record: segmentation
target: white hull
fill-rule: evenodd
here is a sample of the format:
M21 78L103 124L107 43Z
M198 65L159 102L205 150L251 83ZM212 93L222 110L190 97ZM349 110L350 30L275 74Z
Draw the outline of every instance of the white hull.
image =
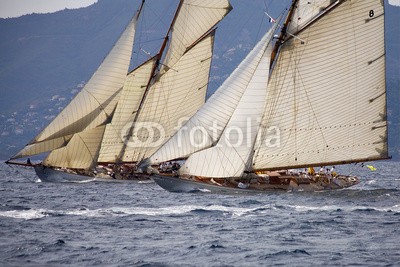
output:
M315 191L334 190L346 188L353 186L359 183L359 179L352 176L339 176L340 182L323 185L314 183L302 184L291 183L286 185L265 185L262 189L251 187L244 189L235 187L219 185L176 177L157 175L151 177L159 186L168 191L178 193L198 193L231 194L255 194L285 191Z

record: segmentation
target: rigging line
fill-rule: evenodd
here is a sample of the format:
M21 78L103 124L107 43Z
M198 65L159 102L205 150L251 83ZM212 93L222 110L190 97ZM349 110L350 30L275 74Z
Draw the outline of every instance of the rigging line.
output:
M228 161L230 164L230 166L234 167L236 166L231 159L231 157L226 156L221 147L216 146L214 147L222 153L216 153L219 159L220 159L220 163L224 162L224 159ZM221 164L225 172L228 170L228 164ZM216 166L218 162L214 162L214 170L218 167Z
M317 124L320 131L322 137L326 146L328 147L328 144L323 131L322 132L322 128L315 111L311 100L306 87L303 79L301 74L300 73L299 69L297 68L298 75L300 79L301 84L302 84L304 89L303 89L308 101L309 105L310 108L314 118Z
M358 92L357 87L358 89L359 71L358 64L355 64L355 74L356 78L355 80L356 86L356 90L354 90L355 98L355 100L353 104L354 108L354 112L358 109ZM352 29L353 36L353 40L357 40L357 38L356 33L357 33L354 19L352 19L351 27ZM355 135L356 137L356 127L353 127L352 142L354 148L356 141ZM355 18L353 6L347 7L352 9L351 10L352 18ZM353 42L354 47L353 45L355 51L359 51L357 47L357 42ZM354 117L353 121L356 122L357 120L357 112L355 112L354 113ZM354 55L354 56L356 60L357 55L355 52Z
M293 70L293 112L294 118L292 126L293 129L294 127L294 151L295 161L297 161L297 141L298 143L297 136L298 138L297 131L297 117L298 119L297 112L298 112L297 93L296 79L297 77L296 73L298 73L298 63L299 59L298 59L294 61L294 64L295 66Z
M254 69L250 74L251 77L249 81L246 85L245 87L246 87L240 97L240 98L237 103L239 104L245 94L246 91L254 76L256 71L257 71L258 67L261 63L261 59L257 63L256 65L255 63ZM232 113L227 122L223 128L220 136L217 141L221 138L222 134L230 123L232 119L233 114L235 113L237 109L237 104L236 106L232 112ZM263 52L261 58L262 58L265 53L267 52L269 45L269 43L263 50ZM258 52L261 53L261 52L262 51Z
M188 3L187 3L184 5L195 7L206 9L206 8L208 9L212 9L208 6L204 5L196 5ZM223 7L219 8L211 8L214 10L225 10L228 8L224 8Z
M92 163L89 165L92 165L88 168L93 168L93 165L97 163L94 163L95 159L90 150L90 149L86 143L83 137L79 134L77 134L79 138L86 148L86 149L88 152L92 160ZM99 147L100 149L100 146Z
M176 121L176 115L172 115L175 114L179 114L178 110L180 109L180 106L178 106L171 112L167 112L168 110L168 106L164 104L164 109L162 112L155 109L154 108L154 113L152 117L156 117L157 114L166 114L168 117L169 121ZM160 98L164 98L163 99L165 103L169 102L168 99L172 96L169 94L171 90L167 92L166 90L159 90L160 94L159 95L159 102L161 101ZM186 93L182 100L183 101L188 100L193 95L190 90L186 90ZM168 135L165 137L169 138L170 133L165 133ZM196 78L192 83L192 85L197 83L195 82ZM168 85L163 87L166 88L164 87L171 88ZM191 59L196 59L193 55ZM172 129L168 129L169 132ZM176 133L172 133L173 136ZM150 149L147 149L146 154L147 152ZM156 105L156 107L158 106L160 105ZM204 65L203 68L204 70Z
M271 56L270 65L272 70L269 77L272 77L274 71L276 72L275 67L276 69L276 63L281 54L279 52L282 45L282 40L286 34L286 30L288 26L291 21L294 11L294 9L298 1L299 0L294 0L289 10L283 27L281 27L281 31L279 39L275 41L275 44ZM275 100L271 106L270 104L269 113L269 118L266 111L264 112L261 124L261 128L266 128L267 125L266 122L274 113L276 115L277 111L276 106L278 106L278 101L283 90L278 90L278 95L275 96ZM262 140L260 140L261 144L259 146L257 153L253 153L259 155L262 145ZM278 88L278 81L275 81L276 89ZM288 11L284 10L282 15ZM285 76L286 76L288 72L286 69ZM267 97L271 90L269 90L266 97ZM262 135L260 138L263 139ZM283 83L281 86L283 87ZM267 111L267 106L266 109Z
M14 172L22 174L19 170L19 168L13 168L15 167L11 164L8 164L9 167L13 169ZM30 179L24 175L22 175L23 178L30 182L35 182L35 181ZM27 165L26 167L28 167Z
M264 113L262 125L262 128L264 128L268 125L266 125L265 121L269 119L266 118L276 117L278 112L277 107L281 105L282 104L278 103L283 93L283 83L280 90L278 90L278 94L274 97L275 101L272 101L273 105L270 105L269 111L269 115L265 115L268 113ZM274 66L274 71L279 73L279 70L283 70L283 66L276 66L276 63ZM289 73L289 69L288 67L284 72L283 74L285 78ZM256 153L254 154L259 155L262 145L262 143L258 148ZM281 56L280 53L277 57L276 55L276 61L278 61ZM279 80L275 81L275 87L278 88L278 81ZM293 53L290 53L290 57L293 58ZM292 123L296 123L295 119ZM281 49L279 49L279 51L284 48L281 47ZM279 67L278 71L275 68L276 68ZM270 76L274 75L272 72ZM296 132L295 134L295 138L297 136ZM293 73L295 73L295 70L293 70ZM296 75L292 75L293 78ZM282 27L280 29L284 30ZM296 142L295 146L298 143ZM285 79L282 80L286 80L286 77ZM286 89L289 90L289 88ZM291 59L290 62L292 61ZM275 76L277 75L276 73ZM282 151L283 147L281 150Z
M169 17L167 16L158 14L146 1L143 8L144 9L143 13L147 12L148 13L152 13L152 15L158 20L154 20L152 24L149 24L148 22L150 15L148 16L144 15L140 16L141 18L142 26L139 28L143 29L139 31L139 35L137 39L141 39L139 40L146 38L143 36L149 37L150 35L146 29L150 29L159 28L161 27L156 25L161 24L166 28L170 25L162 20L162 18ZM156 39L138 42L134 42L136 43L134 44L138 46L138 51L140 51L140 49L144 43L154 42L158 40L164 40L165 38L166 37L162 37ZM172 5L168 5L161 14L170 14L169 10L171 9ZM139 53L135 51L133 54L136 54L136 61L140 60L139 59ZM140 62L136 64L140 65ZM146 11L149 10L149 12Z
M164 39L164 37L159 37L161 38L157 38L144 41L136 42L134 43L138 45L154 42L159 41ZM140 33L143 34L143 31Z
M191 90L186 90L186 93L182 100L183 101L190 99L189 100L193 97L193 94ZM197 84L200 77L197 74L194 80L193 78L191 89L195 87L193 85ZM202 65L201 68L203 71L205 68L205 67L202 63L211 58L207 58L205 61L201 60L201 62L197 65ZM180 108L180 106L177 106L173 112L172 114L176 114L180 113L178 111ZM193 61L196 59L193 55L192 57ZM198 89L195 91L195 95L197 93ZM208 78L210 76L208 75L207 75ZM201 70L200 72L202 72ZM209 72L207 73L209 74ZM167 115L169 115L168 113ZM170 117L169 119L171 119Z
M257 45L260 35L262 38L263 34L261 34L262 30L262 27L265 22L266 22L265 17L266 16L262 16L262 18L259 23L258 29L256 37L252 46L255 47L253 46ZM270 26L273 27L275 26Z
M107 108L108 104L115 99L115 97L119 95L123 88L123 85L122 87L118 89L118 90L102 103L96 98L94 94L87 90L88 89L83 88L85 92L86 92L96 101L98 105L98 109L100 109L102 113L104 113L108 120L112 114L114 112L111 112L111 114L107 114L105 110ZM106 106L102 106L106 103L108 103ZM115 109L112 110L115 111ZM109 100L110 102L108 102Z
M269 111L264 113L262 121L262 126L264 129L264 134L262 134L261 139L263 139L263 135L267 134L267 122L271 119L269 118L274 118L278 117L277 115L278 110L277 107L281 105L282 99L282 95L284 96L287 94L283 94L283 84L279 85L277 79L274 86L276 90L275 93L277 93L275 96L267 97L267 105L272 102L272 106L270 104ZM287 76L289 72L289 68L283 69L283 66L279 66L278 65L279 69L275 66L274 73L278 72L279 73L274 75L278 75L281 70L283 70L283 76L285 77ZM286 146L288 142L289 139L287 139L285 144L283 144L280 148L279 153L281 153ZM260 140L261 144L259 146L257 154L258 156L260 152L262 147L263 147L262 140ZM268 99L273 97L272 101L268 101ZM272 90L269 90L269 91L268 95L271 91ZM282 80L286 80L286 77L285 79ZM266 109L267 111L267 106Z
M310 109L311 108L313 116L316 121L320 131L322 137L324 141L326 146L328 146L324 133L316 115L306 87L302 76L299 68L300 62L305 52L305 48L307 47L307 44L302 44L300 45L304 47L303 51L299 51L298 59L294 61L295 68L294 73L297 73L297 75L300 80L300 82L303 86L302 85L305 94L307 98L309 105ZM308 32L308 37L310 34L310 32ZM297 145L297 140L296 143Z
M312 20L308 22L299 30L295 33L293 34L296 36L298 35L306 29L318 21L323 17L329 13L333 10L334 10L339 6L348 1L344 0L333 0L329 5L329 6L325 8L322 12L316 15ZM293 37L290 37L283 41L286 42Z
M214 147L222 153L218 153L218 151L217 150L217 155L220 160L221 163L224 162L224 159L228 161L233 168L237 167L236 166L236 162L234 165L234 163L231 159L232 157L227 156L224 152L223 148L228 148L230 147L237 155L244 165L244 167L246 167L246 163L242 157L240 155L235 147L230 143L228 138L224 135L225 138L224 141L225 144L228 145L227 142L229 142L229 146L224 146L225 145L221 144L222 146L218 146L219 142L214 146ZM222 164L222 166L226 172L228 169L226 165ZM224 150L227 151L229 153L232 151L228 149L229 150ZM222 135L224 132L221 135L222 138ZM237 173L234 174L237 175Z
M268 11L268 6L267 1L269 0L264 0L264 6L266 11Z
M147 3L145 3L145 5L146 9L150 10L150 12L158 19L149 27L154 28L156 23L160 23L164 25L167 29L170 25L170 23L167 23L162 19L167 18L169 17L164 15L166 14L170 14L170 11L173 7L173 5L167 5L161 13L162 14L160 14ZM144 17L143 15L142 17ZM162 39L164 39L163 37Z
M142 107L145 103L150 90L157 81L157 78L161 78L159 76L160 72L158 68L162 57L165 51L165 49L169 40L169 36L173 29L173 27L176 21L183 4L183 0L181 0L179 3L174 16L166 34L164 40L156 57L156 63L153 67L152 71L145 90L139 105L134 119L127 135L128 139L132 136L134 129L134 125L137 121L141 112ZM118 159L121 160L126 151L127 145L125 141L124 144L118 156Z

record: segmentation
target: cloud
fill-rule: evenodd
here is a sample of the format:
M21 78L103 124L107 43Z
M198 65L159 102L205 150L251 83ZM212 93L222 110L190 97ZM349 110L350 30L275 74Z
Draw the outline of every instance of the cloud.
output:
M400 6L400 0L389 0L389 4L395 6Z

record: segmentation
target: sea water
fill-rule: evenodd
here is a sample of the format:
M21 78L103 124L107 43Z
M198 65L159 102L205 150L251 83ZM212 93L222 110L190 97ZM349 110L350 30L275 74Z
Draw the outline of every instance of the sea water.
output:
M116 183L95 182L85 183L39 183L32 169L21 167L10 167L4 164L0 164L0 266L60 266L64 265L83 266L267 266L275 265L296 266L400 266L400 162L377 162L372 165L378 169L374 172L358 164L335 168L344 173L351 173L360 177L362 182L358 185L348 189L328 192L279 192L251 196L168 193L153 183L122 182Z

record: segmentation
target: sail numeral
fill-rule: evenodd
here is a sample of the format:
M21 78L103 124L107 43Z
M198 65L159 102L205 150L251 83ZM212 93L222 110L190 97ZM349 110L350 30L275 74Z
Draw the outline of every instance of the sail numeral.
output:
M369 12L369 16L370 18L374 17L374 10L370 10Z

